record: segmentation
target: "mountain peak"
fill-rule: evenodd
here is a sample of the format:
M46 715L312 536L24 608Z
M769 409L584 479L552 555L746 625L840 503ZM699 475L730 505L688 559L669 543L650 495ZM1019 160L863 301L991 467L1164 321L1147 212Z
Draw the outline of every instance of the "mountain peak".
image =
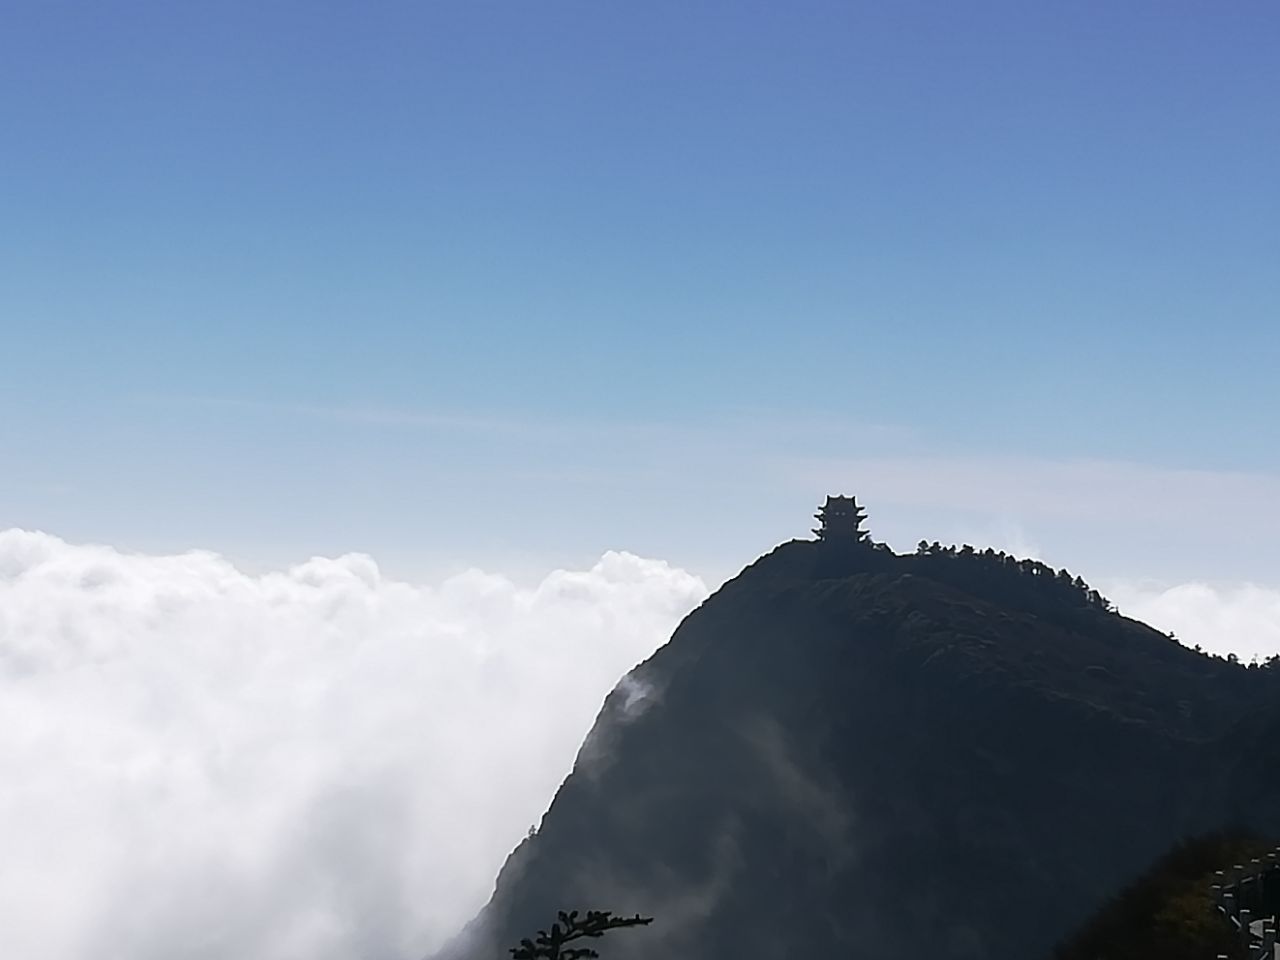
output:
M1093 907L1180 836L1216 826L1228 802L1205 787L1225 753L1215 746L1276 690L1269 673L1206 657L1119 613L1080 577L996 551L927 543L902 556L866 538L857 500L838 496L821 508L818 540L789 540L748 566L688 616L665 645L632 671L610 695L540 827L503 868L493 899L473 926L468 958L490 957L556 909L599 907L656 916L654 926L610 950L622 959L664 952L709 959L807 954L906 957L923 949L944 957L1021 958L1045 952Z

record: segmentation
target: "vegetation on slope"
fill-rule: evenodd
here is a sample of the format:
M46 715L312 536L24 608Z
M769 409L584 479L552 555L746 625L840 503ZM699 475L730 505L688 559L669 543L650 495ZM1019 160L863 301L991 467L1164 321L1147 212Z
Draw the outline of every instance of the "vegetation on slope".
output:
M1150 960L1153 956L1166 960L1208 960L1220 956L1243 960L1244 952L1237 936L1215 907L1209 890L1213 873L1227 865L1247 860L1267 850L1269 846L1251 833L1233 832L1211 834L1178 844L1134 882L1106 903L1080 930L1057 948L1053 960Z

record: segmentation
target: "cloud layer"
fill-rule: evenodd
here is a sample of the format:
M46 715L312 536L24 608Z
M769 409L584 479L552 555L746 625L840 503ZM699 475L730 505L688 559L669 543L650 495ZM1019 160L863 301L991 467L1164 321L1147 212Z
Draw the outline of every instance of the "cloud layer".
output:
M706 592L703 582L662 562L611 552L586 572L555 571L530 588L481 572L467 572L430 588L386 580L366 555L313 560L286 571L250 577L216 555L138 556L11 529L0 533L0 851L0 921L8 954L34 960L82 960L92 957L274 960L417 957L451 934L487 897L502 860L546 806L611 685L659 644Z
M214 553L145 557L11 529L0 533L0 922L8 954L28 960L80 960L107 955L137 960L417 958L453 933L485 900L502 859L541 815L608 691L623 673L664 641L680 618L707 594L702 581L661 561L610 552L588 571L555 571L531 587L473 570L428 587L388 580L367 555L313 560L286 571L250 576ZM1258 586L1101 584L1124 611L1217 652L1265 656L1280 649L1280 592Z
M1234 653L1242 660L1261 659L1280 653L1280 590L1249 584L1229 586L1193 583L1170 586L1135 583L1115 583L1103 591L1117 603L1123 613L1175 634L1187 646L1199 645L1207 651L1222 655Z

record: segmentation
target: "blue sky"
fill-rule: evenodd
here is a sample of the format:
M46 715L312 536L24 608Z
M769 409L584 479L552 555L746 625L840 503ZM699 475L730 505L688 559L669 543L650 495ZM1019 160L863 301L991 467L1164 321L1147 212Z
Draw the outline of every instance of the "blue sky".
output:
M1273 2L1159 3L217 3L10 3L0 35L0 331L2 335L0 523L140 549L216 548L252 567L352 549L370 549L407 574L473 563L529 570L627 548L721 577L780 539L805 533L810 506L833 488L867 493L879 533L901 548L926 535L1019 544L1101 575L1280 579L1280 561L1258 539L1279 534L1280 456L1275 445L1280 288L1280 12Z

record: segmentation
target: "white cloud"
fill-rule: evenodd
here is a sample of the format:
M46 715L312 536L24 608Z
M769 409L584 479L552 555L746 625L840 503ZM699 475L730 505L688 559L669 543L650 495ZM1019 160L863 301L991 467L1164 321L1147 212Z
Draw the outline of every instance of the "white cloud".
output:
M611 552L588 571L555 571L531 588L473 570L430 588L386 580L367 556L315 559L285 572L248 576L214 553L144 557L15 530L0 533L0 917L7 955L33 960L227 958L243 960L414 957L448 937L486 899L503 858L544 809L611 685L666 638L680 617L707 594L701 581L662 562Z
M1234 653L1246 662L1256 656L1261 659L1280 653L1280 590L1256 585L1216 586L1205 583L1190 583L1171 586L1122 582L1108 585L1104 592L1117 604L1123 613L1163 630L1173 632L1186 646L1199 645L1205 650L1222 655Z
M707 594L703 582L662 562L612 552L585 572L555 571L531 587L473 570L428 587L388 580L366 555L313 560L286 571L251 577L214 553L140 556L11 529L0 533L0 919L7 954L27 960L79 960L106 955L127 960L417 957L454 932L486 899L500 863L546 806L611 685L667 637L680 617ZM1124 611L1216 651L1266 655L1280 650L1280 591L1259 586L1101 584Z

